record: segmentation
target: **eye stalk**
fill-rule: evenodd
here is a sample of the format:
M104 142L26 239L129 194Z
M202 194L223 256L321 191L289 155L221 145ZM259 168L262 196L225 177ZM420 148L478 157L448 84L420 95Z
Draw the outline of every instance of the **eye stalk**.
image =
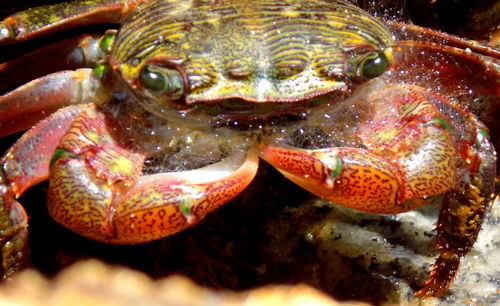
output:
M387 70L389 66L389 62L385 54L381 51L373 51L366 54L358 61L357 74L358 77L364 80L368 80L379 76Z
M160 95L171 100L176 100L182 97L184 93L184 84L182 76L179 70L152 65L147 65L139 72L139 80L145 89L156 95Z

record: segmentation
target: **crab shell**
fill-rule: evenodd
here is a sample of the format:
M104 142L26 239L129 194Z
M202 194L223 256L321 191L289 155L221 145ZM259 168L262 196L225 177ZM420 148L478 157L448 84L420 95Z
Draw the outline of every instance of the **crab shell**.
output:
M321 97L323 103L345 96L356 86L364 83L374 76L366 77L360 67L369 55L381 57L386 66L392 55L393 37L383 24L358 8L339 1L323 1L291 5L286 2L266 2L224 1L215 7L209 2L201 3L195 7L187 8L180 2L149 1L127 19L117 35L108 59L110 65L125 86L116 91L127 91L132 95L139 95L137 102L156 115L171 120L182 115L179 124L213 124L230 123L232 117L242 118L270 117L276 114L291 113L310 108L312 98ZM169 78L171 88L160 91L150 90L142 84L141 78L147 69L162 72ZM333 98L325 99L329 94Z

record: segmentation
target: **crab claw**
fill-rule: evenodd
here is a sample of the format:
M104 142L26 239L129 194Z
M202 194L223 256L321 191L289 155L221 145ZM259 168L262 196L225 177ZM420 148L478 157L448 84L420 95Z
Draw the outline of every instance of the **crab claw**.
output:
M199 169L181 172L156 174L141 176L144 155L134 147L125 145L109 134L109 130L117 130L119 126L107 127L110 119L102 112L96 111L94 106L89 106L74 122L61 142L52 160L48 198L49 212L54 219L68 228L86 237L100 241L119 244L133 244L161 238L178 232L194 224L241 192L251 181L255 175L258 163L257 153L253 151L236 153L216 163Z
M89 238L109 243L130 244L143 242L161 238L178 232L200 221L205 215L219 207L241 192L251 181L256 171L258 159L255 152L240 152L215 164L195 170L176 173L164 173L142 176L128 188L118 181L110 184L96 177L85 161L75 156L68 155L59 159L53 167L49 198L49 212L54 219L74 231ZM82 188L92 192L86 194Z
M397 196L399 185L394 167L385 162L373 154L365 150L353 148L333 148L310 150L291 148L268 146L261 150L261 156L289 179L303 188L327 200L362 211L378 213L392 213L409 210L404 205L398 205Z
M177 232L197 223L209 213L227 202L246 188L255 175L258 163L258 155L252 150L246 153L240 152L224 159L218 163L195 170L176 173L163 173L141 177L127 192L115 198L112 205L118 208L113 218L117 236L117 242L131 243L160 238Z
M423 298L440 295L447 290L457 274L461 257L467 254L475 242L485 215L495 196L496 154L486 127L460 104L446 97L426 90L421 87L407 85L401 86L387 85L370 96L369 110L364 112L367 116L359 116L360 121L355 134L362 143L358 148L342 147L308 150L290 146L287 142L277 139L271 144L261 144L260 155L289 179L305 189L332 202L366 212L389 214L404 212L434 201L441 201L441 207L436 229L436 247L440 253L425 287L416 294Z
M367 118L361 117L356 135L364 146L356 147L337 147L309 150L288 146L284 143L276 145L261 145L261 156L295 183L307 190L330 201L358 210L372 213L391 214L405 212L428 203L454 186L456 175L456 150L446 120L442 119L430 99L426 98L419 90L409 86L386 86L370 96L370 109L364 113L370 114ZM424 161L432 171L424 171L417 165ZM387 99L393 102L388 107Z

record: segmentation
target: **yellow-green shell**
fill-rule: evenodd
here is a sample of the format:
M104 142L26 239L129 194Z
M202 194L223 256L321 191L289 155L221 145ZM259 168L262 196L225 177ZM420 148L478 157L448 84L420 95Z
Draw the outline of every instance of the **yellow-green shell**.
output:
M248 101L261 102L281 101L286 102L297 101L337 90L347 90L352 76L347 72L349 58L356 54L372 50L381 50L389 56L392 36L382 23L355 6L339 0L293 1L273 0L209 0L193 1L157 0L147 2L124 23L117 38L111 57L111 62L129 84L134 87L141 68L147 64L153 62L179 69L184 77L187 85L185 103L213 101L230 98L240 98Z

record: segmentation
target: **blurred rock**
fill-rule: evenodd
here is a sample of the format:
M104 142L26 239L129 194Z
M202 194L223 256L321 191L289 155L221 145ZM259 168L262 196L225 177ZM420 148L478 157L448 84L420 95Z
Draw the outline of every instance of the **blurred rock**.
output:
M316 199L294 208L287 208L281 216L268 224L268 231L273 238L267 250L274 263L269 266L287 266L290 273L285 272L282 277L286 279L300 274L304 281L341 300L348 299L368 301L375 304L417 304L423 302L413 295L428 277L428 273L438 254L433 245L435 235L434 228L439 210L439 205L429 205L413 211L396 215L377 215L358 212L332 205L324 201ZM425 305L500 305L500 297L500 206L497 199L489 215L486 219L478 240L469 254L462 259L460 270L457 278L449 290L441 298L430 298L425 300ZM302 250L309 250L307 255L301 254Z
M227 291L215 291L198 286L188 279L181 276L173 276L162 280L154 281L143 274L126 268L112 267L97 261L83 261L72 266L61 273L53 280L48 280L32 269L21 273L9 282L0 286L0 305L69 305L73 306L86 305L100 306L121 305L172 305L181 306L214 305L269 305L274 306L285 305L289 306L300 305L326 306L331 305L366 305L359 303L338 303L326 295L306 285L286 286L267 286L239 293Z

